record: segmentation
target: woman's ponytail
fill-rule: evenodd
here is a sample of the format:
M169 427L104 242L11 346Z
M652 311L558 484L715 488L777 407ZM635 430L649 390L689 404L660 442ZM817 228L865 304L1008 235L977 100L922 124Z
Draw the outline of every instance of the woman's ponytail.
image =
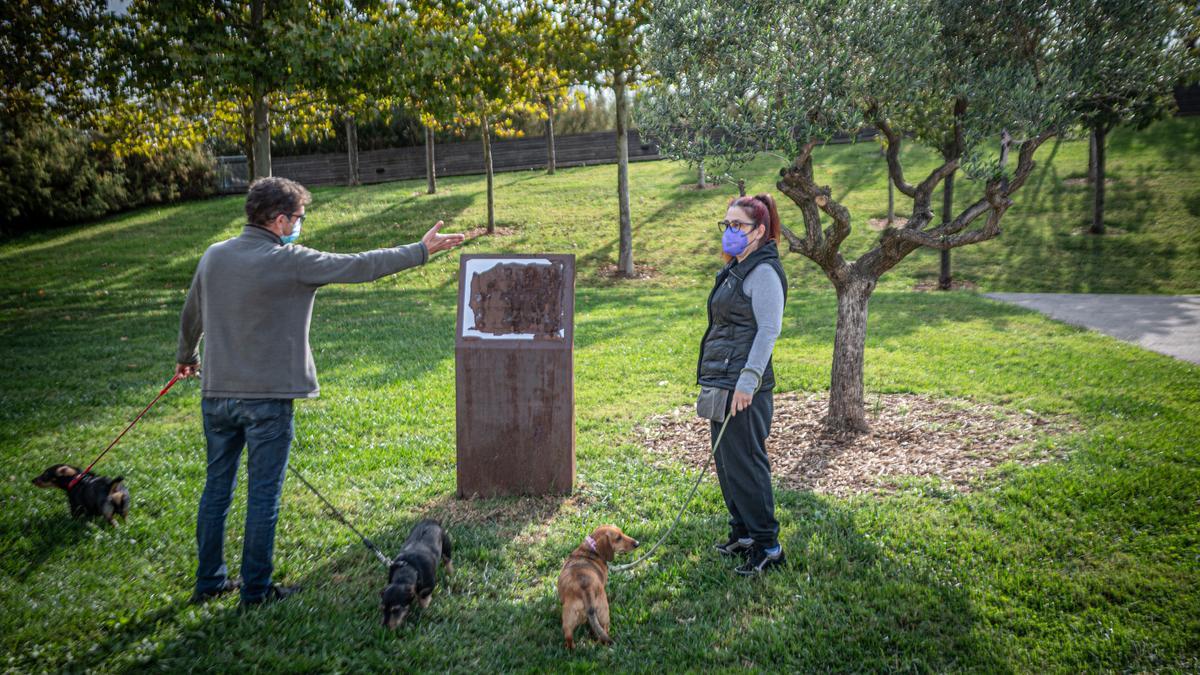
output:
M766 207L768 217L765 219L767 227L767 239L778 243L781 235L781 222L779 217L775 200L768 193L764 193L753 196L755 199L763 203Z

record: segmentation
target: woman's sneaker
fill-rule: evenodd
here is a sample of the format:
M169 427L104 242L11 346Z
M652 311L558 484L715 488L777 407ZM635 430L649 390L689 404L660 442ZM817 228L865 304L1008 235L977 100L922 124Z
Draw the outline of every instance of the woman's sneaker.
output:
M734 570L739 574L745 576L753 576L761 574L772 568L786 565L786 559L780 546L776 546L772 549L768 549L755 543L751 549L746 562Z
M727 556L744 556L751 550L753 543L753 539L749 538L738 538L731 535L728 541L714 545L715 550L722 555Z

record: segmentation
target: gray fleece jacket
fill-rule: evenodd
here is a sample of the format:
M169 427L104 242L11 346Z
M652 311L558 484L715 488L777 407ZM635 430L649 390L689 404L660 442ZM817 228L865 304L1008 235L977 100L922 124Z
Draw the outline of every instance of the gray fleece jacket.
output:
M430 254L422 243L351 254L325 253L297 245L283 245L279 237L267 230L247 225L240 236L210 246L199 262L183 308L176 361L187 365L199 361L199 341L204 336L202 391L204 397L233 398L312 398L320 395L316 371L308 340L315 292L328 283L365 283L426 262Z

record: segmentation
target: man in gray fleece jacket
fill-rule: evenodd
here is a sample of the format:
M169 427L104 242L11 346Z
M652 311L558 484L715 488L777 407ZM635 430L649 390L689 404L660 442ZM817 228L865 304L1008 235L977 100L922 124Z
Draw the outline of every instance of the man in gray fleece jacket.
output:
M182 313L175 374L188 378L200 372L199 343L203 334L202 412L207 445L207 477L197 516L198 567L193 602L199 603L240 588L243 607L281 599L298 589L272 584L274 538L282 487L293 433L293 399L319 396L316 369L308 342L315 291L328 283L365 283L425 263L432 254L461 244L463 235L439 235L440 221L416 243L353 254L330 254L291 244L299 234L311 196L304 187L285 178L257 179L250 187L245 206L248 222L240 236L210 246L199 261ZM223 552L225 525L243 447L248 448L248 497L240 581L228 577Z

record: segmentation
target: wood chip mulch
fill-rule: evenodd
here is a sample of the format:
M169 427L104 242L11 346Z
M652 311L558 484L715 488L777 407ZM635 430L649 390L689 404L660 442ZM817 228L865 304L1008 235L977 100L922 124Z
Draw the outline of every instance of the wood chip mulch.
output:
M462 233L467 241L480 237L505 237L514 235L516 232L515 228L496 226L493 234L488 235L486 227L476 227L468 230Z
M1062 450L1047 449L1048 443L1033 443L1044 437L1079 431L1074 422L1064 416L1052 417L959 399L942 399L910 394L869 395L866 404L870 432L859 435L830 435L820 423L827 410L827 393L792 393L776 395L773 423L767 446L775 483L781 487L842 496L885 493L899 490L907 477L937 478L958 492L968 492L981 486L979 480L988 470L1010 460L1029 466L1062 457ZM691 406L653 417L635 431L641 444L665 460L677 460L696 469L703 466L711 447L708 421L697 418Z
M626 277L620 273L617 265L613 263L602 263L598 269L598 273L601 278L608 281L623 281L632 279L643 280L655 278L660 274L656 267L649 265L635 263L634 268L634 278Z
M888 225L886 218L870 218L867 222L869 227L873 230L880 231L884 230ZM893 227L898 228L902 228L907 225L908 219L905 217L895 217L893 220Z
M913 290L921 292L940 291L938 279L925 279L917 282L913 287ZM979 285L969 280L951 279L951 290L958 290L979 291Z

